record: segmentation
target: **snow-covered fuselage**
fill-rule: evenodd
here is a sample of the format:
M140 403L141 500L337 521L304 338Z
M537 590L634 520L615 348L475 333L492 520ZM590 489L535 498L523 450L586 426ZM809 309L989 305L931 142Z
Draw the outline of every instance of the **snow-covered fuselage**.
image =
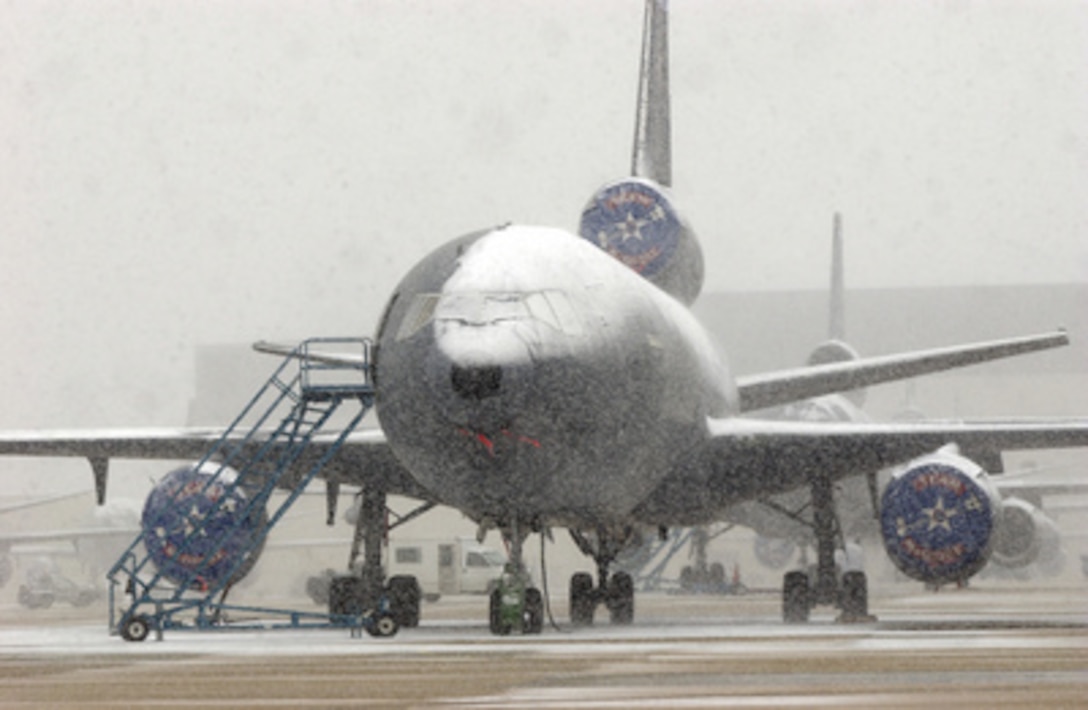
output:
M624 524L633 510L707 438L706 418L728 416L738 409L733 379L700 325L681 303L588 241L554 228L506 226L461 237L429 254L404 278L392 296L379 328L376 362L377 412L391 448L413 476L439 498L478 519L531 521L575 526Z

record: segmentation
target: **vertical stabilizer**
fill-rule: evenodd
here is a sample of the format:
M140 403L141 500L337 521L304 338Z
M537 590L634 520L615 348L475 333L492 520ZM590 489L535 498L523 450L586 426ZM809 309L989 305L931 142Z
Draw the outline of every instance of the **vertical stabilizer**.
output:
M579 225L579 234L685 304L691 305L701 291L704 273L703 255L698 240L669 194L671 183L671 150L668 78L666 0L646 0L644 29L631 177L607 184L596 192L583 210Z
M829 313L829 331L828 338L832 340L845 341L844 269L843 262L842 229L842 222L841 213L834 213L832 254Z
M860 356L845 340L845 296L844 253L842 230L842 216L836 212L833 219L831 274L829 294L829 328L828 339L822 343L811 353L807 362L811 365L819 365L857 360ZM863 406L866 398L865 390L853 390L842 394L857 407Z
M632 163L632 175L650 180L664 186L671 186L671 159L670 106L668 72L667 0L646 0L637 112Z

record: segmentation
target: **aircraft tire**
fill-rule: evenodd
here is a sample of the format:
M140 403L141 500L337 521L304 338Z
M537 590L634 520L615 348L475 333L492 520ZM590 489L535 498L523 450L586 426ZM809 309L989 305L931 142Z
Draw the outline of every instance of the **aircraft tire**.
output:
M867 581L865 573L860 571L849 571L844 574L842 580L842 588L840 604L843 615L848 618L858 619L868 616Z
M330 582L329 597L329 613L334 615L357 616L376 606L377 600L368 599L367 590L363 579L350 575L334 577Z
M399 625L406 628L413 628L418 627L420 619L420 603L422 596L420 586L415 576L405 575L397 575L390 578L387 587L387 592L392 613L396 618Z
M504 622L502 610L502 591L497 588L492 590L489 596L489 626L490 632L494 635L508 635L510 632L510 626Z
M810 609L810 589L807 575L801 571L790 571L784 576L783 589L783 619L786 623L797 624L808 622Z
M574 573L571 578L569 599L570 605L570 620L573 626L589 626L593 625L593 619L596 603L594 596L594 589L593 580L590 574L584 572Z
M336 575L327 573L308 577L305 586L307 596L316 604L320 606L329 606L331 580Z
M717 594L722 594L726 593L727 588L724 565L718 562L710 564L709 571L709 583L710 591Z
M523 633L528 634L540 634L543 628L544 610L543 598L539 589L533 588L528 588L525 592L525 621L523 627Z
M617 572L612 577L608 592L610 617L611 623L615 625L628 625L633 622L634 614L634 584L630 574L623 572Z

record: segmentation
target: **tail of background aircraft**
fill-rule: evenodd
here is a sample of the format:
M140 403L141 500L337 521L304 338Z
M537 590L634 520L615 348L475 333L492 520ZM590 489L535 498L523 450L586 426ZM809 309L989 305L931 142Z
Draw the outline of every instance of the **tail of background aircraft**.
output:
M816 347L809 356L807 364L811 366L839 362L851 361L859 359L859 353L846 342L845 325L845 298L844 255L841 213L835 212L833 220L833 229L831 275L829 294L829 314L828 339ZM865 399L864 389L842 393L858 406L862 406Z
M688 305L694 302L702 288L704 269L702 252L696 236L678 210L666 189L671 185L671 149L666 0L647 0L646 7L632 165L632 177L607 184L592 197L582 213L579 234L630 267L656 285Z

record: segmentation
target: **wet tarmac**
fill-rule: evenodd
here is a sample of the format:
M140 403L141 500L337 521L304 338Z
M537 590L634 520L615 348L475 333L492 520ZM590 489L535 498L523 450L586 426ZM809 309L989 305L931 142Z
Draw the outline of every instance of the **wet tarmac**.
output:
M564 622L536 637L491 637L485 628L485 601L478 597L447 598L425 606L423 624L389 639L353 638L342 630L241 631L229 633L173 632L160 642L128 643L106 633L106 608L26 611L14 606L0 607L0 707L444 707L448 708L973 707L1088 707L1088 586L1079 582L1060 585L997 584L929 594L906 586L877 592L873 597L874 624L837 624L831 611L817 612L808 626L785 626L779 621L777 596L712 597L640 596L634 626L572 629Z

